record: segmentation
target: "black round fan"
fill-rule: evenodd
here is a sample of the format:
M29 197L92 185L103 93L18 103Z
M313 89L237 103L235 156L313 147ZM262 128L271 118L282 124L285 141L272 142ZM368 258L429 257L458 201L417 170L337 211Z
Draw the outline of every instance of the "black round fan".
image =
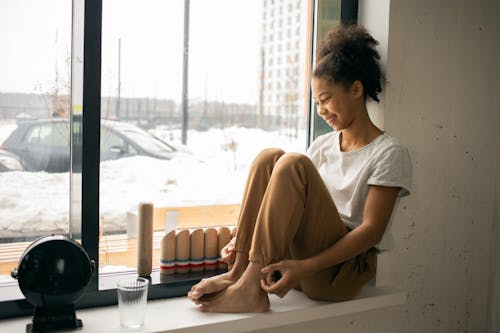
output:
M94 270L95 263L91 260L81 245L66 236L60 235L53 235L39 238L32 243L24 252L19 261L18 267L11 272L12 277L17 278L20 289L28 301L34 305L34 315L32 324L28 324L27 332L41 332L53 330L81 328L82 321L76 318L75 309L75 302L84 294Z

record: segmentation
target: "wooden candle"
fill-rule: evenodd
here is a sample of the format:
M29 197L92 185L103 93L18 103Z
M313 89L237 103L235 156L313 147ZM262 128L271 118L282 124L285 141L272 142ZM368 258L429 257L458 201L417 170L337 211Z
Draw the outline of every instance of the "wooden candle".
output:
M176 234L176 256L175 273L186 273L190 271L190 263L189 265L190 257L190 235L189 230L182 230Z
M217 269L217 260L218 256L217 251L217 233L216 229L212 228L205 229L204 238L204 266L205 270L209 270L209 271Z
M153 212L154 208L152 203L146 202L140 202L138 210L138 224L137 233L138 237L137 258L137 272L139 276L144 277L150 276L152 269L153 232Z
M227 264L220 260L220 255L222 248L228 244L231 238L230 228L226 227L220 227L218 230L218 268L221 269L227 269Z
M190 240L190 267L191 271L196 272L203 271L204 267L204 233L203 229L196 229L191 233Z
M163 237L161 241L160 248L160 274L171 275L175 273L176 251L176 241L175 230L172 230Z

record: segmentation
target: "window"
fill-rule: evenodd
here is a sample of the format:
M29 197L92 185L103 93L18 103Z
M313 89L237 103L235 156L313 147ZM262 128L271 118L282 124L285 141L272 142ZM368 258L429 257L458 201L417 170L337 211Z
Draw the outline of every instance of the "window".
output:
M24 298L16 283L10 277L10 273L25 248L36 238L53 233L69 233L69 187L70 177L68 172L70 151L69 138L69 126L58 121L59 116L69 113L71 36L71 1L47 1L43 4L39 1L28 0L21 2L7 0L0 3L0 20L2 27L0 57L0 138L0 150L14 155L16 160L22 161L20 168L10 172L0 172L0 182L2 186L0 212L2 216L0 224L0 317L9 316L15 307L7 301ZM50 123L36 122L40 118L49 118L55 121ZM66 169L66 173L59 173L60 169Z
M330 27L341 21L344 23L356 23L358 7L358 1L328 1L324 0L318 2L316 9L317 25L315 28L317 33L316 35L317 41L326 34ZM322 134L324 134L332 129L315 113L313 114L312 125L313 131L308 134L312 136L311 140ZM296 20L300 20L299 16ZM313 108L316 106L310 106Z
M41 144L53 146L65 147L69 147L69 125L62 123L54 123L50 124L47 124L39 126L39 134L40 132L39 143Z
M107 128L101 128L101 160L111 160L127 156L133 156L138 155L137 149L132 145L123 137L119 136L118 134Z
M10 134L25 128L13 147L44 145L46 150L38 150L25 159L25 170L0 174L1 182L8 185L23 179L11 192L0 194L4 199L15 200L18 214L2 206L3 219L0 228L0 318L31 313L30 308L9 274L27 245L37 237L53 233L67 234L82 243L91 257L99 262L99 274L94 278L78 307L116 303L114 289L116 275L134 272L135 252L122 250L133 242L132 221L139 202L150 201L159 209L238 205L249 164L259 150L269 145L280 146L288 150L304 151L309 135L310 99L306 96L308 59L300 67L284 62L274 74L275 84L259 81L261 72L268 71L273 59L267 54L261 62L262 38L276 54L276 62L286 58L277 30L259 31L261 20L266 18L259 2L248 0L191 0L187 9L183 0L167 1L160 0L44 1L27 0L21 4L14 0L4 0L0 5L0 22L10 27L0 37L2 45L15 44L20 51L13 56L11 50L0 49L0 77L7 78L0 83L0 132L3 150L8 148ZM312 27L299 28L300 17L309 17L307 2L298 1L296 9L281 6L270 15L287 26L281 28L299 33L296 58L312 59L309 49ZM200 275L188 275L161 282L155 258L152 292L155 298L182 295ZM160 237L167 217L163 209L156 235ZM292 10L299 15L296 23L290 20ZM206 24L206 12L211 12L210 24ZM286 73L293 73L294 78L281 77ZM200 220L196 226L208 226Z

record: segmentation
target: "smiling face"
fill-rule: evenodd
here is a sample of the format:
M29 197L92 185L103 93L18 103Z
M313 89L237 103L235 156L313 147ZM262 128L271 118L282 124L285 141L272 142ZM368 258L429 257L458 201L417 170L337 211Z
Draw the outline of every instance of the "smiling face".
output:
M313 99L317 107L318 114L327 122L330 127L337 131L347 128L351 125L364 106L363 91L363 87L360 81L356 81L349 86L338 83L332 83L327 80L322 78L314 77L311 83Z

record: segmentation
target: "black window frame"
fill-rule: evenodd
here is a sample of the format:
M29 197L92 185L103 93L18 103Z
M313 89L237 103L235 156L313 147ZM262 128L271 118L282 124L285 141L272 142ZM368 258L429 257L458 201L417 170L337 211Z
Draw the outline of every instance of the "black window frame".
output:
M81 237L82 245L91 259L95 261L97 267L99 263L99 182L100 162L101 74L102 13L102 0L85 1L84 13L84 68L83 91L83 111L81 120L83 129L82 133L83 139L81 143L82 155L82 167L81 171L82 183L81 219L82 223ZM340 2L341 9L340 22L347 24L355 24L358 10L358 0L310 0L310 17L312 35L317 37L310 36L311 43L310 47L311 61L310 66L312 67L313 54L318 41L316 9L323 3ZM207 275L191 274L179 279L171 278L166 283L152 284L148 290L148 300L184 296L190 290L191 286ZM116 288L99 290L99 275L97 270L92 277L86 292L78 301L76 305L77 309L117 304ZM34 307L25 299L0 301L0 319L31 315ZM319 134L320 122L309 90L308 102L309 108L307 123L307 146ZM158 275L158 271L152 273Z
M357 24L358 10L358 0L343 0L337 1L333 0L316 0L315 8L316 14L311 16L314 35L311 39L311 58L314 59L316 47L326 33L329 28L338 21L338 18L331 17L326 13L331 12L331 7L340 6L340 22L346 25ZM313 102L310 88L309 91L309 104L308 125L309 130L307 134L307 141L308 147L315 138L321 135L332 131L332 128L317 114L317 107ZM313 60L311 60L311 69L313 66ZM319 15L319 11L322 11L323 15Z

